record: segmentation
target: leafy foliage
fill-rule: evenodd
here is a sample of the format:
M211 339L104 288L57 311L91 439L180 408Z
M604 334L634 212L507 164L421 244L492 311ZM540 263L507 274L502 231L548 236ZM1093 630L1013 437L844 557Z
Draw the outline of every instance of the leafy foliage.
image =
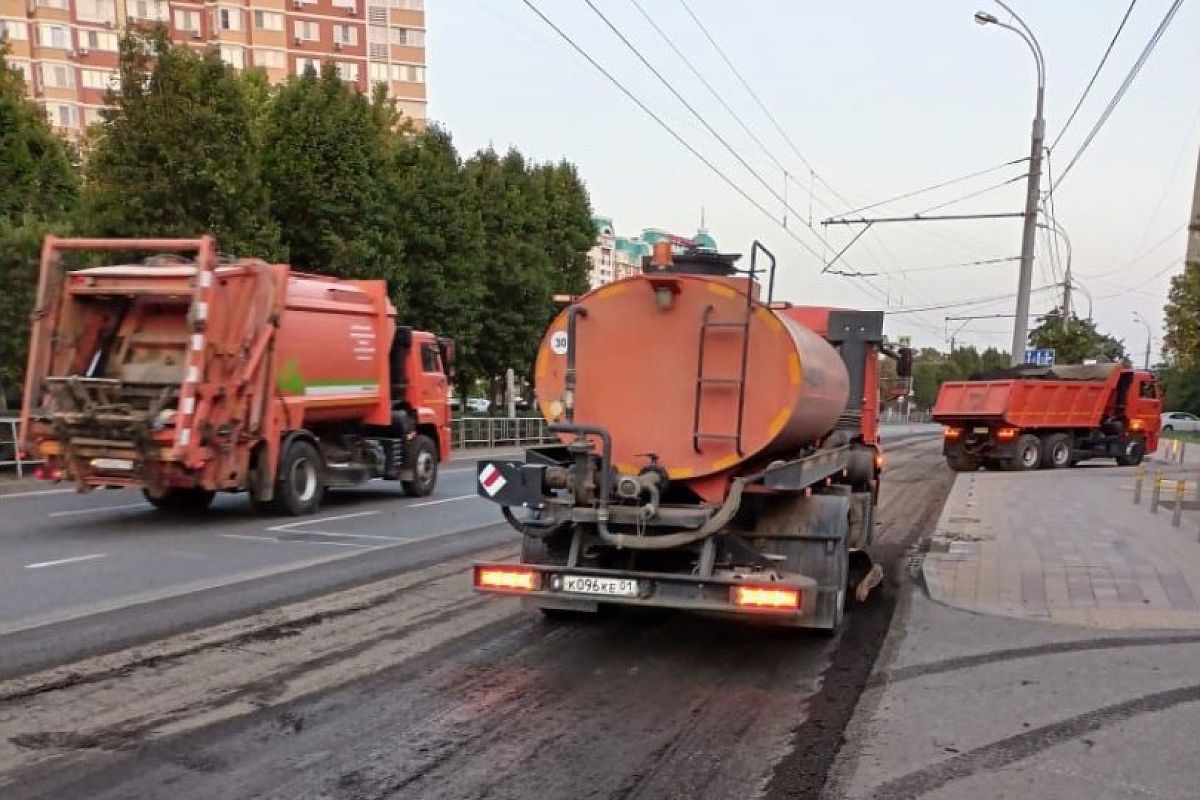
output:
M0 329L5 332L0 338L0 409L17 399L24 374L30 325L29 316L35 301L40 249L43 236L49 232L62 230L78 199L78 188L71 147L53 132L40 108L28 99L21 73L9 68L4 45L0 41Z
M260 154L252 123L252 106L243 80L212 50L200 55L185 45L172 46L163 28L146 33L131 33L121 39L119 68L120 90L111 94L88 161L84 195L84 229L90 234L110 236L192 236L211 231L224 251L272 258L282 255L259 166Z
M1185 265L1183 272L1172 278L1164 313L1165 330L1163 346L1163 353L1168 365L1162 372L1162 380L1166 388L1165 407L1171 410L1185 410L1200 414L1200 263L1193 262Z
M932 408L942 383L948 381L973 379L978 376L1008 366L1010 359L1007 353L990 347L980 353L972 346L956 348L951 354L944 354L933 348L923 348L918 354L914 364L912 385L915 404L921 408Z
M1113 362L1123 360L1126 354L1123 343L1111 336L1099 332L1092 320L1079 318L1072 313L1067 325L1063 324L1062 310L1056 309L1038 318L1038 324L1029 333L1029 344L1036 348L1054 348L1057 364L1079 364L1089 359Z

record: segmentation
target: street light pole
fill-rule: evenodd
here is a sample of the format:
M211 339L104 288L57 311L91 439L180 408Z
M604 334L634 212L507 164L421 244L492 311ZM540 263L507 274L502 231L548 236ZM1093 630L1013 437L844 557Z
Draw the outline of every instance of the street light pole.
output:
M1132 312L1134 319L1139 322L1145 327L1147 336L1144 358L1144 369L1149 370L1149 365L1152 340L1152 331L1151 327L1145 319L1136 311Z
M1027 342L1027 324L1036 236L1037 210L1039 195L1045 124L1043 114L1045 86L1045 68L1043 55L1040 46L1031 30L1018 15L1001 0L995 0L1000 7L1010 14L1020 27L1014 27L985 12L976 12L975 19L981 25L993 24L1016 33L1026 42L1034 56L1037 69L1036 111L1032 126L1027 193L1024 216L1017 300L1013 332L1011 357L1013 365L1020 365L1024 359L1024 352Z

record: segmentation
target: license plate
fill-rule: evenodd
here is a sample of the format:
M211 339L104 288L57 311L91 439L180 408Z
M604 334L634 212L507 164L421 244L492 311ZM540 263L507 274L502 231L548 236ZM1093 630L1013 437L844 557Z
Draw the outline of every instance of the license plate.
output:
M127 471L132 470L134 466L134 462L130 459L108 458L96 458L91 461L91 467L98 470L121 471Z
M626 579L586 576L564 575L562 584L564 592L594 595L629 597L636 597L638 593L638 581L631 579Z
M987 427L977 427L972 429L973 434L979 434L984 435L988 434L989 430Z

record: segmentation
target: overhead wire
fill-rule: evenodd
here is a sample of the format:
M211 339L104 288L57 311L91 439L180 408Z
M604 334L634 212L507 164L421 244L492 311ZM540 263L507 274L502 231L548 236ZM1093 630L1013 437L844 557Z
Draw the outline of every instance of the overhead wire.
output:
M1050 146L1050 150L1054 149L1067 131L1078 113L1107 61L1138 0L1131 0L1115 32L1109 42L1101 58L1068 118Z
M649 116L681 145L706 166L741 197L774 222L780 224L773 214L685 139L602 65L557 24L542 12L540 8L530 0L521 0L524 4L574 50L586 60L623 94ZM803 248L821 262L823 257L790 228L782 229ZM884 297L881 291L868 280L854 285L871 286L879 300Z
M834 217L846 217L920 195L988 174L1006 167L1028 161L1028 156L1001 163L997 165L948 180L944 180L916 190L910 191L860 207L838 213Z
M1056 181L1049 190L1053 193L1071 171L1116 109L1174 18L1184 0L1173 0L1162 20L1143 49L1137 60L1131 67L1122 83Z

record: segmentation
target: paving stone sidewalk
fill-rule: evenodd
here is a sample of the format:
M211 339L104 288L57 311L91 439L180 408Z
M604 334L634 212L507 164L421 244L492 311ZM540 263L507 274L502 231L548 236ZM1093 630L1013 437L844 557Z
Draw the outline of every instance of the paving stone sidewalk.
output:
M1084 463L1074 469L1025 472L981 472L959 475L933 535L922 572L929 596L937 602L981 613L1115 629L1200 629L1200 511L1184 511L1181 527L1172 527L1172 508L1160 507L1156 515L1150 512L1151 477L1157 469L1169 480L1162 497L1173 499L1174 478L1187 480L1189 500L1196 500L1200 468L1191 457L1182 465L1159 458L1148 461L1140 506L1133 503L1136 468L1119 468L1106 461Z

